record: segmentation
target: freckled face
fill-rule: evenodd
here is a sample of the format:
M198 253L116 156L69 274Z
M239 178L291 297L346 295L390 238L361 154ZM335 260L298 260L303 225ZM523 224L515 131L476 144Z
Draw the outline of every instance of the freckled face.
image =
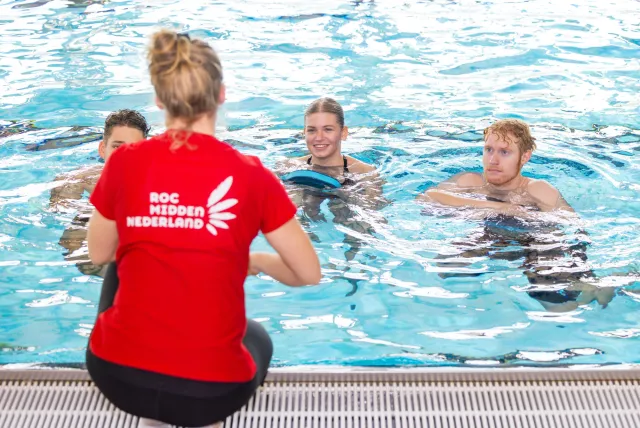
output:
M530 153L528 152L521 155L519 147L513 142L516 138L511 135L508 136L510 141L506 141L496 134L491 132L485 140L483 155L483 162L484 174L487 182L496 185L501 185L507 183L517 177L520 173L521 169L529 159Z

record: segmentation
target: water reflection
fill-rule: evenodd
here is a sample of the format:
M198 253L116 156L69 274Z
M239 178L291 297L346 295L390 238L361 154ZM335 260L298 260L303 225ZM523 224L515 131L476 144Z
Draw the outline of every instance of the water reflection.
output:
M71 8L80 8L88 6L94 4L103 4L108 3L108 0L65 0L66 7ZM52 0L37 0L39 1L28 2L19 4L12 6L12 9L30 9L35 8L54 2L59 3L58 1Z

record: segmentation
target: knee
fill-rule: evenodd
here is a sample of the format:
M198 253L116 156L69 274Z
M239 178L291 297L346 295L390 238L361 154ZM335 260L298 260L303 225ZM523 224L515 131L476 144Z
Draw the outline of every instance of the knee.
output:
M245 342L249 342L268 343L271 348L272 342L270 336L266 330L261 324L256 321L249 319L247 322L247 328L245 336Z
M273 346L271 338L265 328L258 322L249 319L247 322L247 328L243 343L254 357L255 359L259 354L259 358L266 359L270 362L273 352Z

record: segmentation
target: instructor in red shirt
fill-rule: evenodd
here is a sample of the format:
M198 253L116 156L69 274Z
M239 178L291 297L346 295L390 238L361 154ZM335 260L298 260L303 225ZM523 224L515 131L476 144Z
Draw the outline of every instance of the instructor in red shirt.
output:
M224 420L245 405L265 378L272 355L272 342L262 326L246 317L243 284L247 275L262 272L291 287L319 283L321 276L318 256L296 218L296 209L279 180L256 157L244 155L215 138L216 111L225 99L221 62L209 44L165 29L154 34L148 56L150 74L158 106L166 112L166 132L150 139L124 145L111 155L90 198L95 210L89 223L88 238L89 255L93 264L111 263L103 284L97 318L87 349L87 369L98 388L116 407L141 418L139 427L176 425L192 427L209 426ZM260 231L277 253L250 253L250 244Z

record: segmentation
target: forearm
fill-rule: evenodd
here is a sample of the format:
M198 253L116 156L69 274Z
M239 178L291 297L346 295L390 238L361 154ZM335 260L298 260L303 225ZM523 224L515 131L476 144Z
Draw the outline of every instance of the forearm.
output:
M91 262L97 265L105 264L114 261L119 241L117 229L115 221L104 218L96 209L94 212L89 223L87 234L88 251Z
M113 248L110 246L103 246L94 245L89 241L88 248L88 252L89 258L92 263L96 265L103 265L112 262L116 261L116 251L117 243Z
M53 204L58 203L62 201L69 200L77 200L81 199L84 193L85 188L82 184L74 182L64 182L59 185L51 189L50 198L50 203Z
M294 271L285 264L280 255L272 253L252 253L255 264L253 267L258 271L264 273L277 281L289 286L300 286L307 285L298 277Z
M438 189L429 189L421 199L434 201L444 205L454 206L458 207L465 206L470 206L480 208L486 208L499 210L506 209L513 205L507 203L482 200L462 196Z
M429 200L437 202L444 205L459 207L473 207L488 210L482 213L482 217L485 218L493 214L500 214L522 218L531 220L536 218L534 214L530 212L525 208L521 206L506 202L501 202L476 199L455 194L445 191L437 189L433 189L426 192L426 197L422 200Z
M386 207L390 204L390 201L386 198L384 196L381 188L373 187L365 191L365 205L371 209L376 210L380 210Z

